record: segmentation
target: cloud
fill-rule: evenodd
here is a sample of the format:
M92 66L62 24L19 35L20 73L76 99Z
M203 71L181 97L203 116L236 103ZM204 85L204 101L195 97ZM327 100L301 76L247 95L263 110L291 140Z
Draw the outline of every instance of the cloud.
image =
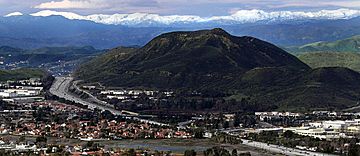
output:
M101 4L102 0L63 0L61 1L54 1L42 3L38 5L35 6L35 8L44 9L86 9L97 8L101 8L108 7L107 3L102 3Z
M335 1L331 2L323 2L323 4L336 6L345 7L353 8L356 7L360 7L360 1L355 1L357 2L353 1Z

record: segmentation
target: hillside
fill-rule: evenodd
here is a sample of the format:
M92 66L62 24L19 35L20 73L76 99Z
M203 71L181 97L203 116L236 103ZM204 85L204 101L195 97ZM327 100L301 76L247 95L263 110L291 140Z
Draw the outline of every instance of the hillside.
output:
M303 110L327 108L336 108L340 109L355 105L360 97L360 74L346 68L320 68L312 69L292 55L271 44L252 37L239 37L233 36L221 29L214 29L190 32L176 32L160 35L141 48L123 48L115 49L80 66L73 76L86 82L99 82L106 86L117 87L141 87L162 89L183 89L203 91L214 90L234 95L244 95L253 103L269 108L284 110L299 109Z
M313 53L302 53L296 56L299 58L299 59L313 68L324 67L345 67L360 72L360 54L358 53L351 53L341 52L343 53L335 52L315 52Z
M100 81L106 85L135 87L140 85L145 87L168 88L192 88L203 87L207 88L209 82L218 82L220 78L226 81L235 79L237 75L256 67L281 67L285 66L295 68L308 69L309 67L290 54L275 46L266 42L250 37L236 37L229 34L221 29L214 29L212 30L207 30L191 32L177 32L164 34L157 37L141 48L134 50L130 56L124 60L118 59L110 61L113 65L102 66L102 63L89 63L80 67L76 75L81 79L85 79L89 81ZM102 56L92 61L101 62L106 62Z
M19 80L31 78L41 78L47 74L43 71L38 69L20 68L22 69L10 70L0 70L0 81L15 80Z
M360 96L359 92L360 90L360 74L349 69L337 67L327 67L325 68L318 68L307 71L303 71L273 68L263 68L250 70L242 76L242 80L237 83L236 87L239 93L251 96L252 101L268 106L275 105L279 110L304 111L326 108L341 109L356 105Z
M353 36L353 37L341 40L339 40L332 42L317 42L309 44L304 45L299 47L292 47L288 48L289 51L294 53L311 52L360 52L360 35L356 36Z
M9 64L19 62L27 62L26 67L36 67L43 64L51 63L61 61L69 61L76 60L99 54L103 52L102 50L98 50L90 46L78 47L46 47L35 49L23 49L6 46L0 46L0 56L3 57L2 60L5 64Z

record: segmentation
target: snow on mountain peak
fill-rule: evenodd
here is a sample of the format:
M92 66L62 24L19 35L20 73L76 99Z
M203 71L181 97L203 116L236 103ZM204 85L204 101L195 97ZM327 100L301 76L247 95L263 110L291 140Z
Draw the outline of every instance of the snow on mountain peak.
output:
M5 17L17 16L21 16L24 15L20 12L12 12L14 13L10 13L4 16Z
M45 10L35 13L29 14L32 16L38 16L42 17L53 16L62 16L68 19L75 20L73 19L80 20L86 20L86 18L84 18L84 16L79 15L75 13L67 12L60 12L49 10Z
M146 25L153 24L168 25L180 23L186 24L189 23L221 22L222 24L231 23L252 23L260 21L278 21L295 20L318 19L328 19L332 20L337 19L348 19L360 16L360 10L341 9L333 10L323 10L312 12L290 11L278 11L268 12L261 10L240 10L230 15L224 16L220 16L204 17L189 15L172 15L164 16L156 14L141 13L123 14L114 14L110 15L100 14L96 14L84 16L75 13L67 12L60 12L49 10L45 10L29 15L36 16L40 16L44 17L49 16L62 16L68 19L77 20L87 20L99 23L113 25L125 25L129 26Z

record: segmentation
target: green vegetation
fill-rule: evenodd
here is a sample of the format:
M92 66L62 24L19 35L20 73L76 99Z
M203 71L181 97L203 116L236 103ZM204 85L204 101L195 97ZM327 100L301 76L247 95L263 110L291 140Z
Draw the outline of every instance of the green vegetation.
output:
M345 67L360 72L360 53L344 53L320 52L316 52L314 53L304 53L297 55L299 59L313 68L324 67Z
M289 47L284 49L290 52L297 56L299 59L313 68L326 67L344 67L349 68L356 71L360 71L360 61L359 63L360 55L360 35L349 38L332 42L317 42L305 45L298 47Z
M359 140L355 138L342 138L334 139L331 141L323 139L313 138L308 136L304 136L296 134L290 131L287 131L281 134L281 133L274 132L270 131L265 131L258 134L253 133L248 136L249 139L256 141L264 142L266 143L284 146L287 147L296 148L296 146L298 146L310 148L314 148L317 152L338 154L340 155L345 154L347 150L351 150L348 152L353 152L359 150L357 146L350 147L350 149L346 146L343 145L350 143L351 144Z
M184 152L184 156L196 156L196 152L193 150L187 150Z
M288 48L289 51L294 53L311 52L360 52L360 35L342 40L340 40L332 42L318 42L305 45L298 47L292 47Z
M98 81L108 86L134 87L167 88L202 88L207 89L211 88L224 87L224 84L234 80L242 73L248 70L258 67L279 67L286 66L303 69L308 69L309 67L290 54L275 46L263 41L250 37L238 37L232 36L221 29L214 29L191 32L176 32L164 34L157 37L140 49L121 48L95 59L81 66L75 74L79 79L83 79L87 81Z
M220 29L189 32L176 32L160 35L141 48L121 48L115 49L82 65L74 74L78 79L82 79L86 82L99 82L106 86L121 87L147 88L179 90L195 90L201 92L221 93L226 96L227 110L247 107L251 111L260 109L265 110L286 110L307 111L317 109L342 109L356 105L360 98L360 74L346 68L319 68L313 69L292 55L269 43L250 37L239 37L233 36ZM190 104L185 102L177 102L177 109L182 108ZM240 102L230 102L232 98ZM198 105L192 105L187 108L198 107ZM223 108L218 106L212 108Z
M242 143L241 139L237 137L228 135L226 134L220 134L212 138L212 140L218 143L225 144L238 144Z
M46 72L43 71L39 69L34 69L24 68L20 68L22 69L8 70L0 70L0 81L15 80L19 80L33 78L41 78L45 76Z

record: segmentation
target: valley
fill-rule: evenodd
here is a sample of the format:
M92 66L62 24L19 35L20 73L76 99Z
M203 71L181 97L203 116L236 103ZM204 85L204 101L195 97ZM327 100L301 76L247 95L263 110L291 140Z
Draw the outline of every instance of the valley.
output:
M2 0L0 11L5 16L0 16L0 156L66 155L119 156L247 156L287 155L292 156L358 156L360 151L360 10L355 1L346 0L337 2L330 0L296 1L206 1L200 0L183 3L179 1L142 0L126 1L94 0L16 1Z

